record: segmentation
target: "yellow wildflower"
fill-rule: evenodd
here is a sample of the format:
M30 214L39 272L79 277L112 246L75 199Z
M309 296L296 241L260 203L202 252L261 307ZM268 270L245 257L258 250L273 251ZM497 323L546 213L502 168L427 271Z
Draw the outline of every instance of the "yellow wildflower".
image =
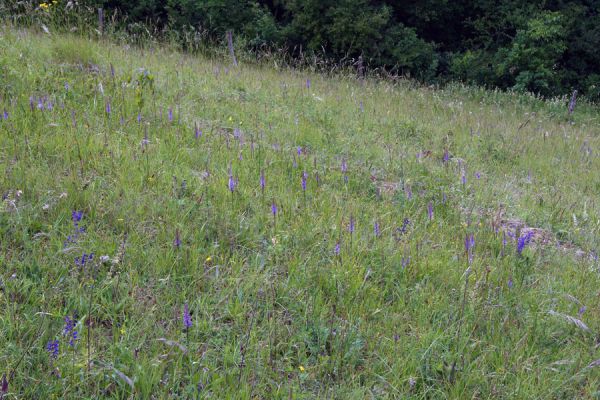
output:
M206 263L210 263L212 260L211 256L208 256L205 261Z
M300 372L305 372L305 368L301 365L299 367Z

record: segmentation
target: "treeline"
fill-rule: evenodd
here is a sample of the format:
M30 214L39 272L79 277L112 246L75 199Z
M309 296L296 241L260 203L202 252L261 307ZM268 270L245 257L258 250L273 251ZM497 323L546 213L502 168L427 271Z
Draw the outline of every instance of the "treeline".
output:
M428 82L458 80L483 86L530 91L545 96L565 95L576 89L592 100L600 101L600 0L397 0L138 0L85 0L87 4L108 10L119 10L129 23L149 22L158 27L188 33L201 32L214 40L222 40L227 30L232 30L237 38L244 38L245 46L251 49L268 48L286 48L296 57L314 54L341 62L361 60L371 68L381 68Z

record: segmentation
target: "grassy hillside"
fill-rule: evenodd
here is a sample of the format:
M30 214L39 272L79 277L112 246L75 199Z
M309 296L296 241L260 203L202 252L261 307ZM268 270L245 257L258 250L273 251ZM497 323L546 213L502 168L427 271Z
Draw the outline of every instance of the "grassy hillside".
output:
M349 76L324 77L304 71L278 70L276 65L232 67L227 60L198 59L159 47L138 49L66 36L37 34L4 28L0 35L0 151L0 372L9 381L5 398L260 398L264 399L457 398L597 398L600 381L598 330L600 326L600 263L600 122L597 108L580 104L569 117L565 101L545 102L532 97L453 86L443 90L416 87L409 82L359 81Z

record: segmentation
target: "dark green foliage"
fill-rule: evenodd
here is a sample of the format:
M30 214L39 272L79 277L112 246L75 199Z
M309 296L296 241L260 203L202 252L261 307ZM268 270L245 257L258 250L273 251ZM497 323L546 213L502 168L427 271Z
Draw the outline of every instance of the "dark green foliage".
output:
M135 35L141 23L148 23L162 31L173 32L184 48L192 50L206 47L201 42L223 43L225 31L232 30L240 45L252 50L260 48L282 49L293 57L302 59L312 55L347 66L356 65L359 56L369 68L380 68L431 83L459 80L477 85L534 92L543 96L568 95L575 89L592 100L600 100L600 0L546 1L509 0L500 2L491 0L464 1L436 0L339 0L142 0L133 2L121 0L86 0L86 4L92 8L104 7L108 15L117 9L128 31ZM6 14L22 14L23 2L7 1Z

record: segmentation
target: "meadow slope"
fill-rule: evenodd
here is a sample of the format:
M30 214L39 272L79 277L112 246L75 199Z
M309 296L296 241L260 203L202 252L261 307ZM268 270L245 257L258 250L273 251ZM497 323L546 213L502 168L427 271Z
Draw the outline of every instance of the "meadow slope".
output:
M228 60L198 58L159 45L137 48L73 36L40 34L4 27L0 32L0 313L0 374L6 376L5 398L178 398L287 399L598 398L600 379L598 330L600 326L600 120L597 108L581 103L569 117L565 99L546 102L531 96L455 86L437 90L402 81L359 80L349 75L328 76L278 68L276 64L231 66Z

